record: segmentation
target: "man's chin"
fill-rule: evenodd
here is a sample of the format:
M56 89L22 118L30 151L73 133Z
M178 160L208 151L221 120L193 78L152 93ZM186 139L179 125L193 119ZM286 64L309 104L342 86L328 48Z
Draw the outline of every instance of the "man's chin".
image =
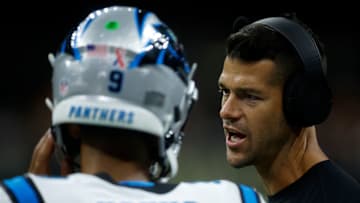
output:
M235 164L229 164L234 168L242 168L250 165L248 164L244 164L239 163Z
M251 163L248 159L244 159L243 157L243 159L236 157L227 157L227 161L232 167L236 168L240 168L245 167L251 165Z

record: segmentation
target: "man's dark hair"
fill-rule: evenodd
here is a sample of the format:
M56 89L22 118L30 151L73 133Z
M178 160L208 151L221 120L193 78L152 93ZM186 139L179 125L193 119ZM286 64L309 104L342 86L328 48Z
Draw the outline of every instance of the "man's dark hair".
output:
M291 75L303 70L303 65L301 59L292 45L286 38L276 31L266 25L254 23L256 24L249 24L243 27L235 33L231 34L227 40L226 55L231 58L239 59L246 62L255 62L264 59L269 59L274 61L277 67L274 77L270 81L271 84L279 84L283 85ZM291 16L291 20L295 21L306 29L313 37L319 49L322 59L322 63L326 73L326 58L323 45L309 27L303 23L294 16Z

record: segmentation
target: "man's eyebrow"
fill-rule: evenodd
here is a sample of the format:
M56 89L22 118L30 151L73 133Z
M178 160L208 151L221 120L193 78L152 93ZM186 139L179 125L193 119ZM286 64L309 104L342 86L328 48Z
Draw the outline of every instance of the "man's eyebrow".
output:
M238 87L240 88L236 88L235 87L234 92L239 93L250 93L259 94L262 92L259 90L254 88L248 87Z

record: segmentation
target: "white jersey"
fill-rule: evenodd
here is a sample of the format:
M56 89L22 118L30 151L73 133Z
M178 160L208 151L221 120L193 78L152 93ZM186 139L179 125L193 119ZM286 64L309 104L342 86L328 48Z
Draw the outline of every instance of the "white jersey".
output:
M39 203L43 202L50 203L142 203L263 203L265 202L262 196L252 188L243 184L238 185L232 182L226 180L187 182L181 182L177 184L169 184L148 182L130 181L126 181L118 183L114 182L105 175L100 176L78 173L63 177L57 177L39 176L32 174L27 174L2 181L2 187L0 187L0 203Z

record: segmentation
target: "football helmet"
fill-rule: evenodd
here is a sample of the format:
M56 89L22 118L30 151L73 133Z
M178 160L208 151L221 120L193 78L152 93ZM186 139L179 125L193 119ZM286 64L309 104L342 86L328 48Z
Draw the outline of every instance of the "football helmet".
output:
M52 124L57 145L60 146L62 153L71 154L75 162L79 163L79 153L66 143L59 127L63 124L83 124L139 131L151 136L156 136L159 140L159 159L151 168L154 178L164 182L177 174L177 157L180 149L184 126L191 108L198 97L198 91L193 78L197 64L189 65L184 53L183 47L171 29L152 12L133 7L121 6L111 6L90 13L63 42L60 49L55 55L49 53L49 61L53 68L52 83L52 101L47 100L47 104L52 110Z

